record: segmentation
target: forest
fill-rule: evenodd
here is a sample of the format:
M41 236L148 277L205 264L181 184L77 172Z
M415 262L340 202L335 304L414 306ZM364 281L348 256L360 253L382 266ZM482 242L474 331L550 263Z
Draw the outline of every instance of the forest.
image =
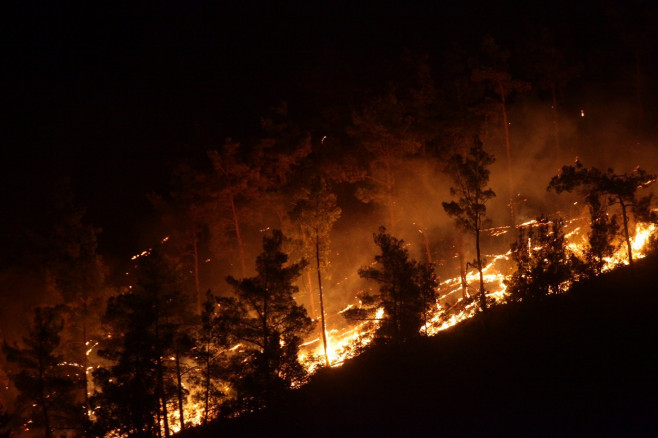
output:
M112 189L127 202L99 214L110 199L93 193L80 175L17 172L11 180L28 181L7 196L14 207L3 216L0 267L2 357L0 361L0 436L91 437L165 437L277 408L314 378L386 345L405 350L475 317L484 332L498 325L505 306L536 306L624 265L627 272L658 247L658 209L653 198L656 166L657 86L650 79L658 68L649 51L658 39L634 21L640 8L621 12L612 6L598 10L597 30L607 31L598 46L572 43L574 28L537 25L515 33L474 30L439 44L402 42L374 67L351 59L356 77L345 76L350 67L334 67L331 82L319 73L326 65L317 60L301 68L304 79L271 84L289 93L245 113L248 120L189 145L163 151L170 159L156 171L163 175L134 190L128 168L111 167L114 178L129 181ZM131 222L131 199L135 190L149 212L140 224ZM152 161L150 148L139 163Z

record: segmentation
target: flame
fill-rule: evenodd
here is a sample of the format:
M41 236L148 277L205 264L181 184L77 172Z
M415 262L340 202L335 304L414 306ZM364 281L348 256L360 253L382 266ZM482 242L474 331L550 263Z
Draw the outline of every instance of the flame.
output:
M446 279L439 284L437 302L429 309L427 323L419 330L422 334L431 336L448 329L476 315L479 311L479 302L468 297L478 293L480 275L475 268L466 274L467 289L465 298L460 276ZM384 308L379 308L374 319L327 330L327 355L331 367L339 367L347 360L356 356L368 345L372 342L380 321L384 316ZM488 301L498 304L505 303L510 296L503 281L512 274L514 268L510 262L511 250L503 254L486 255L484 259L488 261L482 270L485 286L485 291ZM318 336L307 340L301 345L299 360L311 375L325 364L323 342ZM565 236L567 240L567 248L580 257L584 254L587 248L587 227L580 225L588 220L582 217L567 221ZM655 224L636 224L631 242L634 259L640 259L646 256L646 250L651 238L657 232ZM189 394L184 401L184 420L186 427L202 425L204 414L204 404L194 400ZM605 262L604 271L610 270L617 266L629 264L626 245L620 245L616 253ZM180 415L177 400L172 400L168 405L168 418L170 431L175 434L181 430ZM508 233L511 227L497 227L486 230L492 238ZM332 316L342 317L342 313L359 304L352 302ZM516 227L530 227L537 226L537 221L533 220L524 223ZM229 354L243 346L239 343L225 350L225 354ZM99 343L88 343L87 356ZM183 386L191 389L192 382L184 377ZM79 364L61 363L68 366L83 367ZM292 388L298 388L304 382L296 382ZM567 281L561 289L565 291L569 285ZM195 367L190 363L186 363L188 370ZM119 433L112 433L108 436L120 437ZM138 258L145 255L146 251L133 258ZM226 387L224 392L229 393L231 388Z
M458 276L441 281L438 289L439 295L436 305L430 309L428 321L421 329L421 333L431 336L450 328L476 315L479 311L478 300L470 300L460 296L456 301L452 297L462 294L461 278ZM328 342L327 351L331 367L341 366L344 361L357 355L360 350L371 342L378 326L377 321L366 321L355 325L350 328L334 329L327 333ZM510 296L503 281L512 274L514 268L510 262L511 251L501 254L484 256L491 260L483 268L487 300L497 304L505 303ZM581 223L586 222L588 218L580 217L567 221L567 229L565 234L568 249L578 256L583 256L587 248L587 233ZM646 248L651 238L656 232L656 225L652 224L638 223L635 228L631 243L634 259L640 259L646 256ZM311 374L323 364L323 348L320 338L315 338L306 342L300 356L300 360ZM604 271L608 271L620 265L629 264L626 246L620 246L614 256L606 260ZM478 270L472 270L466 274L467 285L479 285L479 275ZM509 227L497 227L485 230L493 238L509 232ZM516 227L530 227L537 226L537 220L530 220ZM570 285L570 281L562 285L561 290L566 291ZM383 318L383 307L378 310L377 318ZM356 305L349 303L339 314Z

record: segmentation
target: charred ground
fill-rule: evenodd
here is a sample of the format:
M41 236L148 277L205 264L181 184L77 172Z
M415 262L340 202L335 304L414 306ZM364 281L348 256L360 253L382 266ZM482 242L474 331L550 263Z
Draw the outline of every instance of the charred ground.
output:
M185 433L184 437L230 436L656 436L658 429L655 413L658 406L657 380L658 334L656 272L658 257L653 256L639 262L633 269L623 268L575 286L569 293L531 304L512 304L491 309L485 326L482 318L475 318L438 336L397 347L389 346L373 349L338 368L325 370L313 376L311 382L268 411L218 423Z

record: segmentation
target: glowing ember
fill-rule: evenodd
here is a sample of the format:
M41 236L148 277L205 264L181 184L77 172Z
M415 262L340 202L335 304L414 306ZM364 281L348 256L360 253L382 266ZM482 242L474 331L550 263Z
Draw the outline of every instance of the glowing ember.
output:
M477 270L473 269L466 276L467 289L465 298L461 277L448 278L440 283L436 305L429 310L427 324L420 329L422 334L431 336L450 328L476 315L480 311L478 302L469 297L478 293L479 277ZM346 360L356 356L372 341L384 312L383 308L379 308L374 319L360 322L353 325L327 330L327 352L331 368L341 366ZM503 254L485 256L486 264L483 270L487 298L491 303L502 304L509 298L504 281L513 273L514 267L510 261L511 250ZM587 226L580 225L586 222L587 218L577 218L567 221L566 237L568 242L567 248L582 258L587 248ZM301 347L299 360L311 374L324 365L324 352L321 339L316 337L307 340ZM640 259L645 256L645 249L656 231L656 226L652 224L637 224L631 242L634 258ZM191 396L187 396L184 405L184 420L186 427L203 424L204 408L202 403L194 401ZM628 264L628 257L625 245L619 245L617 252L605 262L604 271L610 270L617 266ZM169 428L174 433L181 431L178 406L173 400L168 407ZM492 238L508 233L511 227L498 227L486 230ZM332 316L342 319L342 313L358 304L353 302ZM98 342L88 342L87 356L97 346ZM537 225L537 221L531 220L517 227L532 227ZM223 353L228 354L240 348L243 344L236 344ZM81 364L61 363L76 368L84 368ZM183 386L189 388L192 383L184 378ZM560 288L565 292L570 285L568 281ZM301 386L304 382L295 382L293 389ZM136 258L147 255L147 251L134 257ZM185 364L190 369L195 367L191 364ZM94 367L87 367L87 373L91 371ZM225 392L230 394L230 388L226 387ZM121 436L118 434L111 434L107 436Z
M422 334L434 335L476 315L479 311L479 306L476 301L463 298L461 277L453 277L441 282L436 306L430 309L427 325L421 329ZM328 333L329 344L328 351L332 367L339 366L346 360L357 355L360 349L371 342L378 325L376 321L366 321L358 324L349 329L333 330ZM508 297L504 280L512 274L514 267L509 263L511 251L504 254L486 256L490 260L483 269L487 297L492 302L499 304L505 303ZM567 222L569 228L565 234L568 241L568 248L578 256L583 256L587 247L587 232L578 224L588 220L585 218L576 218ZM300 355L300 360L312 374L321 365L322 347L319 337L304 343L304 350ZM652 224L638 224L631 242L634 258L640 259L645 256L644 249L656 231L656 226ZM628 264L628 257L625 247L620 246L615 255L606 261L604 272L617 266ZM486 230L493 238L509 232L509 227L498 227ZM467 284L478 284L478 272L473 270L466 275ZM517 227L531 227L537 224L537 220L530 220ZM571 284L567 282L560 288L565 292ZM383 309L379 309L377 318L383 317ZM339 313L353 307L351 303Z

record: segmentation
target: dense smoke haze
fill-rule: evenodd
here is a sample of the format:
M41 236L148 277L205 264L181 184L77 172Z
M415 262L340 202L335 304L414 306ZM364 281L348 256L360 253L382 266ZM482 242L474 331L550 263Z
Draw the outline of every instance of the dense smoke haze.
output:
M34 308L74 301L69 274L81 259L97 268L98 319L108 298L133 287L138 253L162 246L180 270L188 294L230 296L233 290L225 277L253 277L264 238L279 228L292 240L283 243L293 263L305 256L312 271L299 277L297 302L319 315L314 255L300 248L300 226L291 213L318 176L327 184L341 212L328 235L323 285L327 329L339 329L347 324L340 311L358 302L357 294L374 286L359 276L359 268L372 265L378 249L372 239L380 226L404 241L412 259L433 263L440 282L460 275L460 263L475 259L473 236L465 232L461 248L455 223L441 205L454 199L448 164L451 155L467 153L476 135L495 158L488 184L497 196L488 202L485 228L510 227L504 236L483 236L483 252L488 256L505 253L517 235L513 227L541 216L588 217L588 209L577 194L548 192L546 187L561 167L575 162L624 175L639 166L651 173L658 171L658 75L656 5L640 1L592 1L463 3L448 5L387 1L372 5L350 2L245 2L240 5L38 5L2 6L8 23L3 40L1 87L3 166L0 176L2 207L0 218L0 338L10 343L27 334ZM14 390L0 392L0 407L13 405ZM0 384L9 389L6 373L0 371ZM235 143L237 152L230 156L226 145Z

